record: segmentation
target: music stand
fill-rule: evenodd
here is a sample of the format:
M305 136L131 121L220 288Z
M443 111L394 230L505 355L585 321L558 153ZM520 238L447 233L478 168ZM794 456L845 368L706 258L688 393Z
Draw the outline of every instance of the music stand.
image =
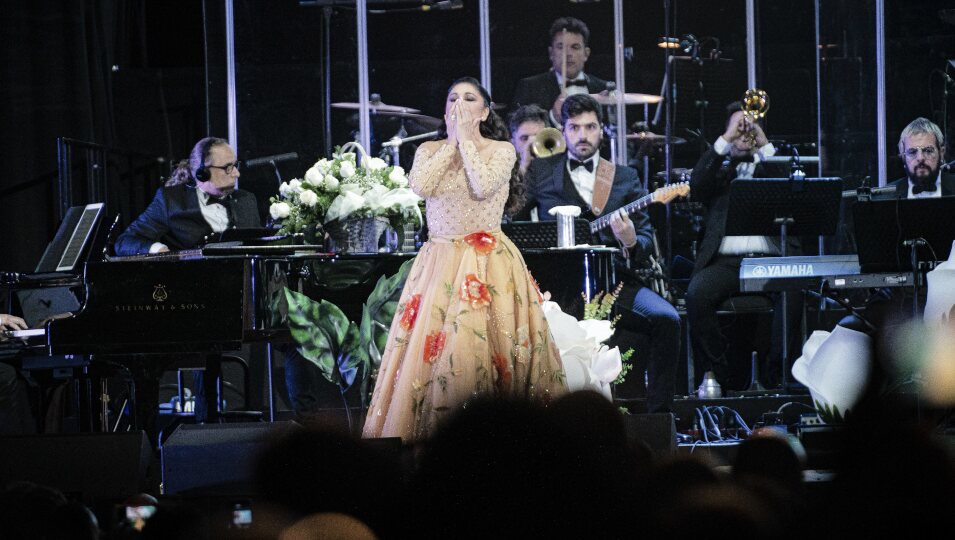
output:
M503 233L520 249L549 249L557 246L557 221L552 219L535 222L527 221L515 221L507 223L502 223L501 228ZM574 229L575 245L586 244L592 241L590 231L590 223L585 219L576 217Z
M739 179L731 181L729 206L725 232L726 236L748 236L752 235L769 236L779 235L781 256L786 257L788 235L807 236L833 235L836 231L842 192L842 179L833 177L795 179L783 178ZM788 333L787 297L784 291L782 295L782 389L788 388Z
M939 197L941 198L895 199L860 201L853 204L854 231L861 269L863 273L882 272L913 272L913 317L918 317L919 290L924 280L918 264L919 260L943 261L949 258L955 236L955 197Z

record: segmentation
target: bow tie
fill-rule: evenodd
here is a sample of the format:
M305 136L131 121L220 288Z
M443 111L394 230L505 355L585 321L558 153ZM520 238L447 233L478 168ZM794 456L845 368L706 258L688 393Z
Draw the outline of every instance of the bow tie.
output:
M931 183L927 182L923 183L913 183L912 190L913 195L916 195L922 192L934 192L938 190L937 185L934 179Z
M208 195L205 204L207 206L211 205L218 204L228 209L232 202L232 198L228 195L219 197Z
M579 161L571 158L569 161L569 166L571 171L573 171L582 166L587 172L592 172L594 164L592 160L583 161Z
M586 79L576 79L572 80L568 80L565 82L565 86L578 86L587 87L587 83Z

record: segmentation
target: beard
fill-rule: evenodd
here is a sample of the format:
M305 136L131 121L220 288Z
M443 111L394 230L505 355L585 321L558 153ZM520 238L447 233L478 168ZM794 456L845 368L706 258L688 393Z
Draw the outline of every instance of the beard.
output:
M591 158L595 154L597 153L600 147L602 139L597 142L595 146L586 141L580 141L572 147L569 147L568 153L576 159L580 161L585 161Z
M906 170L908 178L915 183L933 181L937 178L940 170L941 162L940 159L938 166L932 167L922 161L912 166L906 164Z

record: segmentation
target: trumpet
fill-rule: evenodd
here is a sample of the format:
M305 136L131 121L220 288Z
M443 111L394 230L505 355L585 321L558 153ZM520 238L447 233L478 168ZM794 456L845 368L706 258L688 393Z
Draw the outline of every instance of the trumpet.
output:
M546 157L562 153L566 151L566 143L560 130L550 127L539 130L531 144L531 153L536 157Z
M741 103L741 109L747 121L752 124L765 117L770 107L770 102L769 97L766 91L756 88L745 90ZM745 140L751 144L755 144L755 136L751 129L745 133Z

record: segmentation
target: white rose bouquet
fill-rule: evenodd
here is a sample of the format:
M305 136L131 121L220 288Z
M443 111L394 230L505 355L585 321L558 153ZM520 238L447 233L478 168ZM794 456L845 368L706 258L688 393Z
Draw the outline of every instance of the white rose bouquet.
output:
M396 229L406 222L418 226L422 223L421 205L423 201L408 186L408 180L402 167L389 165L382 159L368 156L358 147L363 156L362 162L358 164L356 153L345 151L353 143L336 149L331 159L322 158L306 171L304 178L281 183L278 195L271 197L270 214L273 219L281 221L280 235L303 232L312 224L325 224L335 220L343 221L350 218L384 217Z

